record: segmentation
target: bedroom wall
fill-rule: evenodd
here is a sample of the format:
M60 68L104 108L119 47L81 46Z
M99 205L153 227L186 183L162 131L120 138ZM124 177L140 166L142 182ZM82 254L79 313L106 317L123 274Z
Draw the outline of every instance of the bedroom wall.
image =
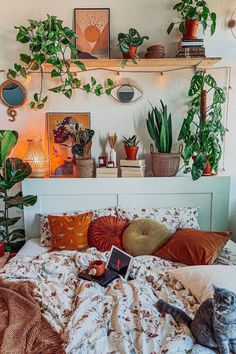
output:
M110 97L99 98L79 92L75 94L70 101L62 96L50 94L48 104L43 111L31 111L26 105L18 111L16 122L10 123L4 106L0 103L0 129L15 129L21 134L17 154L23 156L27 146L26 141L27 134L31 132L39 132L45 139L45 112L91 112L91 122L96 135L93 147L93 157L98 156L102 151L102 142L109 131L116 131L119 138L136 132L142 141L141 154L148 154L150 140L145 127L145 120L148 108L148 100L157 105L160 98L168 103L169 109L173 112L175 137L177 138L179 129L186 110L187 92L193 71L186 70L177 72L167 73L162 77L158 74L122 74L120 78L129 78L135 81L144 92L144 98L136 104L130 105L122 105L117 103ZM177 31L170 36L166 35L166 29L173 17L172 5L177 2L173 0L143 0L108 0L90 0L89 7L111 7L111 36L112 56L116 57L120 54L115 46L117 35L120 31L126 31L131 27L137 28L141 33L150 36L150 41L142 47L142 51L151 44L163 43L166 47L167 56L174 56L177 39ZM236 3L231 0L219 1L209 0L209 5L218 15L218 27L216 35L212 38L206 35L206 48L208 56L222 56L223 60L218 66L225 67L232 66L232 88L230 92L229 113L227 122L229 130L226 138L225 151L224 172L222 165L221 174L232 175L232 183L230 217L230 227L236 236L236 182L236 167L235 160L236 104L234 99L235 91L234 83L236 79L236 40L225 27L225 20L231 14ZM88 2L72 0L63 1L53 0L35 0L30 2L26 0L12 0L5 3L1 10L0 33L0 69L8 69L15 61L18 54L25 49L20 44L15 42L15 34L14 25L26 24L27 18L44 18L47 13L56 15L65 21L68 26L73 26L73 9L77 7L88 7ZM217 79L219 84L226 87L227 81L227 69L217 70L212 69L212 73ZM28 89L29 99L37 85L39 77L35 75L22 82ZM112 73L95 72L94 76L102 81L107 77L118 79L116 75ZM52 87L55 83L50 80L46 80L46 87ZM120 157L124 156L121 144L118 148ZM5 74L0 74L0 82L5 81ZM177 149L178 143L173 147Z

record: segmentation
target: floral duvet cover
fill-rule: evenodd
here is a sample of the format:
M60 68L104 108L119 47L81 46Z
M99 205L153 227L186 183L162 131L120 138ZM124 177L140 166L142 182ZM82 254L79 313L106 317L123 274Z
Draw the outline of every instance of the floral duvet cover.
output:
M118 279L112 282L107 288L103 288L96 283L79 279L78 273L87 267L90 261L98 258L106 260L109 253L102 253L90 248L86 253L72 252L63 252L45 253L36 257L23 256L12 259L0 273L0 277L10 280L28 280L36 284L35 296L45 317L62 336L65 342L67 354L113 354L117 353L126 354L159 354L163 353L176 354L210 354L215 352L196 344L187 326L178 326L170 316L161 317L156 308L156 304L159 298L166 300L181 307L193 317L199 305L189 291L184 289L182 285L170 277L169 270L178 267L174 264L151 256L136 257L133 266L131 273L132 280L126 282L122 279ZM225 264L236 264L236 255L225 249L216 262Z

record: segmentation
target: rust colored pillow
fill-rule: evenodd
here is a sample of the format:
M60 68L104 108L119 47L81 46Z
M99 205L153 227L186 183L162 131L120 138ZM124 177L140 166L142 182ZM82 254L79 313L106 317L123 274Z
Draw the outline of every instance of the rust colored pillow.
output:
M88 237L88 243L90 247L96 247L99 251L104 252L109 251L113 245L123 250L122 240L122 236L124 231L129 224L129 222L121 218L113 216L105 216L97 219L92 222L89 228Z
M67 250L83 250L87 248L88 242L88 229L93 217L93 213L89 212L84 214L71 216L54 216L50 215L48 216L50 228L50 230L52 237L51 239L52 249Z
M176 232L167 244L161 248L161 249L154 253L155 256L172 261L186 264L187 265L208 265L213 264L216 259L228 240L232 237L230 232L216 232L204 231L192 229L180 229L176 231Z

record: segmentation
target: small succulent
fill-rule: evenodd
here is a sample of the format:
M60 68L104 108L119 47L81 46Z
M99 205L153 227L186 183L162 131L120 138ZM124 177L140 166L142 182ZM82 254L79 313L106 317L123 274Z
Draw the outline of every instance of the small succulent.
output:
M137 140L137 136L135 135L131 136L133 137L129 137L127 138L123 136L122 140L121 141L125 146L129 146L130 147L134 146L138 146L139 142L139 140Z

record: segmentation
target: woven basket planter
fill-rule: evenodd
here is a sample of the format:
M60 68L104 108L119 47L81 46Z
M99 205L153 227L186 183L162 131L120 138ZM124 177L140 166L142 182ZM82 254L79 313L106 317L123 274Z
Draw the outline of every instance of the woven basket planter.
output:
M176 175L179 169L181 153L181 151L178 152L180 153L155 153L153 148L153 144L150 147L152 166L153 176L156 177L171 177Z
M81 159L80 161L80 158L77 162L78 170L78 177L81 178L93 178L94 176L94 160L92 159L84 159L86 160Z

